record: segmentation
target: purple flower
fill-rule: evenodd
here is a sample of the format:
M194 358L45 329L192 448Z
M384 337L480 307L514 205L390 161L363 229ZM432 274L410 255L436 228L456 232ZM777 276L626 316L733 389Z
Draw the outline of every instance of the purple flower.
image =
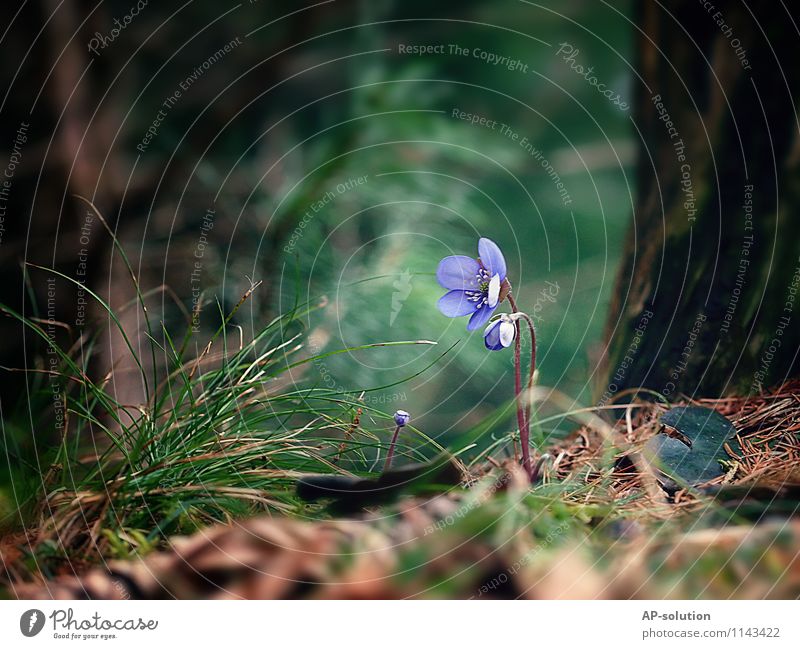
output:
M498 246L492 241L486 238L481 238L478 245L479 259L473 259L464 255L448 256L441 260L437 269L437 281L448 291L438 302L437 307L447 317L471 316L466 329L472 331L486 324L500 301L501 288L506 278L506 262Z
M407 425L410 420L410 414L403 410L397 410L394 414L394 420L397 426L400 427Z
M509 347L514 340L516 329L513 320L503 313L499 319L489 324L484 331L484 341L487 349L494 351Z

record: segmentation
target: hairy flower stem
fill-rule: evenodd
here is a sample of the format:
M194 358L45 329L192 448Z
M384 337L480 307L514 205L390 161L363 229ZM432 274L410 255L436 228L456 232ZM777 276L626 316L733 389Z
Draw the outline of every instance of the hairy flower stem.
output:
M528 392L532 387L535 373L536 353L536 342L535 331L531 319L525 314L519 312L514 298L509 291L507 298L512 309L515 313L519 313L528 325L529 333L531 337L531 356L529 370L529 375L526 387L525 403L523 404L521 378L521 328L518 320L515 321L515 344L514 351L515 373L515 391L517 402L517 418L520 434L520 442L522 447L523 465L524 470L532 481L535 477L530 455L530 418L531 406Z
M395 447L399 433L402 427L398 425L395 430L391 440L386 459L384 467L384 471L388 470L391 465L394 453Z

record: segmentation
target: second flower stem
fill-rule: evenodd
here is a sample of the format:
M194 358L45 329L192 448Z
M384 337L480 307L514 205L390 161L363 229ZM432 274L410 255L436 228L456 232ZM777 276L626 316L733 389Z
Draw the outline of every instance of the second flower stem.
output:
M522 447L523 467L529 478L533 478L533 468L530 453L530 431L531 407L529 391L532 387L535 373L536 355L536 343L535 330L532 322L526 314L521 314L527 323L531 340L531 355L528 380L524 397L522 393L521 376L521 329L519 319L515 321L515 349L514 353L515 371L515 391L517 402L517 418L520 434L520 442ZM516 313L520 313L513 297L510 292L507 297L512 310Z
M391 466L396 444L400 431L402 427L398 425L395 430L391 440L384 466L384 471L387 471Z

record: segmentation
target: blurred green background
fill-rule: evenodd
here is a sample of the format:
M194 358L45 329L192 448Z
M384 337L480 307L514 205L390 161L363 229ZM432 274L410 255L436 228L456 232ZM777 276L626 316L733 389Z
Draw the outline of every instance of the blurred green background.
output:
M95 88L75 110L90 184L70 172L63 190L57 166L37 193L38 214L58 216L66 194L91 196L114 227L145 289L167 285L184 307L191 310L194 279L190 276L201 235L205 238L200 286L210 300L200 320L205 333L219 324L215 298L229 312L254 280L264 282L233 321L251 335L296 302L327 296L328 304L307 319L310 349L317 352L392 340L433 340L438 345L374 349L332 356L307 367L297 381L365 394L365 401L385 411L406 408L420 428L444 444L488 417L513 397L512 353L485 351L480 332L466 333L466 319L447 320L435 307L442 290L433 276L440 258L452 254L477 255L477 238L487 236L503 248L518 304L538 319L540 384L564 391L582 405L591 403L595 363L631 207L634 136L629 110L621 110L592 84L600 83L631 102L629 59L633 45L628 3L489 1L442 2L382 0L375 2L327 2L303 7L294 2L193 2L179 8L150 3L97 56L80 48L87 71L74 77ZM123 303L135 300L126 271L111 259L109 242L91 252L89 284ZM21 438L16 456L36 456L26 437L13 431L46 428L49 409L30 410L31 389L19 390L17 404L7 397L3 404L9 439ZM85 205L77 205L73 229L53 230L55 254L42 247L41 263L75 275L75 252L67 247L84 223ZM111 0L87 15L83 35L103 34L130 9L131 0ZM162 293L152 310L180 335L185 327L184 315ZM180 88L182 93L140 149L165 102ZM513 416L488 426L492 434L510 429ZM213 229L201 233L205 213L214 206ZM23 116L30 108L24 92L14 92ZM28 95L36 96L37 69L22 71L35 84ZM137 385L132 386L120 399L135 403ZM9 357L3 364L18 368L29 360ZM53 116L34 113L33 122L47 125ZM13 198L25 201L21 175ZM60 319L73 320L69 298ZM453 114L484 117L483 125ZM205 65L225 44L230 51ZM415 55L413 48L431 46L434 51ZM118 366L114 380L123 383L125 374Z
M435 303L443 292L432 275L440 258L453 253L477 256L477 237L489 236L504 249L519 307L537 316L541 384L559 389L586 405L591 402L592 376L622 243L631 210L633 141L630 111L621 111L557 54L562 42L580 51L574 59L630 101L627 60L632 46L629 23L599 3L551 3L550 8L517 2L463 4L456 19L381 23L416 11L387 3L362 7L360 23L378 23L322 39L314 47L314 62L368 50L386 50L304 73L302 84L313 98L337 92L289 118L287 144L304 142L282 163L288 170L276 192L263 183L253 198L273 222L302 220L280 252L280 299L288 306L295 296L328 295L330 306L311 320L312 330L326 349L390 340L431 339L439 346L373 350L334 357L315 369L321 381L350 390L380 386L416 372L456 343L456 347L430 370L406 384L373 393L367 396L391 411L393 402L413 413L415 423L434 436L464 430L482 420L513 394L512 351L487 353L479 332L465 332L466 318L451 320L439 315ZM399 45L443 45L443 54L412 55L399 53ZM475 49L519 61L514 70L482 60ZM497 122L493 129L453 117L455 109ZM352 190L339 185L357 177L365 179ZM564 186L562 192L546 168L548 161ZM541 153L539 159L524 148L524 137ZM468 55L450 54L452 43L466 49ZM258 273L259 249L247 273ZM300 274L299 290L295 284L295 264ZM415 2L418 16L425 4Z

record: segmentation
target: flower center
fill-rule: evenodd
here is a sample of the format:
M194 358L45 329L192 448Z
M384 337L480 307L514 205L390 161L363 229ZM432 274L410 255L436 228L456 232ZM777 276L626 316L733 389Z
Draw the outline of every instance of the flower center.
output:
M491 278L489 272L481 266L475 276L478 284L477 290L468 290L464 292L468 300L475 303L479 306L481 306L488 303L488 291Z

